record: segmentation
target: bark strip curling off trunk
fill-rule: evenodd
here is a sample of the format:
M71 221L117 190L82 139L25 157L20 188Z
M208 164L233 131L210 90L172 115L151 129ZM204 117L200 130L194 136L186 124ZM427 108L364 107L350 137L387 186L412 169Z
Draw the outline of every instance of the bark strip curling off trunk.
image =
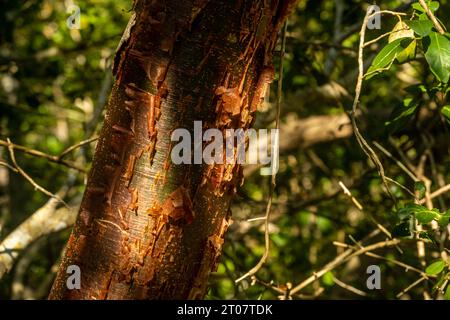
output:
M216 268L226 230L230 221L229 209L231 197L242 180L241 166L237 164L172 164L170 155L173 147L169 137L175 128L186 128L193 134L194 120L202 121L203 129L216 128L222 131L228 128L247 128L251 126L256 109L264 93L262 89L273 77L272 56L278 31L294 2L290 0L136 0L133 14L118 49L113 70L116 78L110 98L104 123L78 217L50 295L49 299L198 299L203 297L206 291L209 273ZM75 264L81 269L81 289L69 290L66 285L67 267Z

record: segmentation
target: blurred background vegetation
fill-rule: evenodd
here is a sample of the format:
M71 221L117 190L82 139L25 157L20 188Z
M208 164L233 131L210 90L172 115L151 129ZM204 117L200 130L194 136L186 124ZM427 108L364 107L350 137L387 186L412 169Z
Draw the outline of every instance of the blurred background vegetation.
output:
M312 138L343 119L342 127L350 127L346 113L351 108L357 72L358 35L368 2L354 0L300 0L296 12L289 18L284 65L281 148L280 163L270 223L271 248L269 259L253 281L249 278L237 284L233 282L257 263L264 251L264 221L247 221L264 215L269 189L269 180L247 167L245 183L234 200L232 210L234 222L227 233L218 272L211 276L208 299L281 299L275 288L289 288L301 282L345 250L333 241L355 245L352 239L360 240L376 229L375 219L391 233L398 222L393 202L384 192L377 170L362 151L351 133L316 141ZM132 5L131 0L78 0L74 3L81 8L81 29L69 29L66 24L68 1L46 0L3 1L0 16L0 138L56 156L72 145L96 135L102 123L102 111L112 83L110 67L115 50L127 23ZM423 162L423 175L431 180L431 191L450 183L449 126L438 113L439 105L425 93L416 115L394 130L385 126L393 110L402 105L407 95L405 88L420 83L432 88L435 78L419 54L412 63L392 66L391 70L364 83L358 122L363 135L370 141L376 141L396 157L408 162L415 168ZM389 261L361 255L348 260L296 294L293 298L344 299L395 299L397 295L421 276L395 264L392 258L424 271L414 241L407 241L398 248L383 249L376 252ZM43 236L22 250L11 271L0 279L0 299L41 299L47 297L62 249L71 229L66 229ZM23 176L0 165L0 241L48 201L48 197L34 188ZM70 189L64 200L71 205L78 205L84 189L85 175L44 158L15 151L16 163L40 185L55 194L70 179ZM414 191L414 183L397 164L376 148L388 176ZM256 127L265 128L272 126L275 118L275 99L276 85L274 81L270 99L264 103L257 117ZM440 258L448 245L448 232L444 229L439 235L445 240L438 243L433 239L426 241L426 265ZM64 158L89 169L95 142L74 150ZM400 297L421 299L425 290L433 297L440 297L433 289L436 279L430 278ZM379 265L382 272L382 290L368 290L366 267L373 264ZM371 40L392 29L397 22L396 17L382 16L382 30L369 30L367 36ZM408 1L389 1L382 1L381 8L411 13ZM413 200L410 194L394 183L389 187L401 205ZM437 15L446 26L450 17L449 2L443 0ZM444 213L448 208L450 198L448 192L435 199L435 207ZM381 42L366 48L366 59L369 63L385 43ZM339 186L339 180L344 183L364 209L360 211ZM0 146L0 162L12 164L7 148ZM380 233L371 242L386 240L386 234ZM313 128L309 137L301 136L304 128ZM302 120L317 120L315 126Z

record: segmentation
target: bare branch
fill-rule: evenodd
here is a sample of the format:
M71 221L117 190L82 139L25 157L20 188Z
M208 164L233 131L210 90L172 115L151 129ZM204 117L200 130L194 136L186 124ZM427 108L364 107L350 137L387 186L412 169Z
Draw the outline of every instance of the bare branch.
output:
M367 293L352 286L345 283L334 276L333 277L333 281L339 286L355 294L360 296L367 297L368 295Z
M437 31L441 34L445 34L445 31L433 13L430 9L427 4L424 0L419 0L420 5L423 7L426 13L430 19L433 23Z
M86 169L77 165L77 164L71 161L60 159L60 157L58 156L50 155L40 151L28 148L24 146L19 145L12 143L11 143L8 138L8 141L0 140L0 146L2 146L16 150L35 156L43 158L51 162L52 162L66 166L66 167L74 169L84 173L86 173Z
M98 137L94 137L81 141L78 143L69 147L62 152L58 157L59 161L60 160L68 154L74 150L85 145L95 141L98 140Z
M0 280L4 274L10 271L15 261L22 250L41 236L62 230L74 224L78 210L77 207L73 207L69 208L63 207L56 209L58 203L56 199L50 198L48 202L34 213L7 236L0 244Z
M40 191L46 195L57 200L67 206L67 205L59 196L52 193L41 186L34 181L18 164L15 157L14 150L13 146L8 137L7 142L8 140L8 149L10 154L11 160L12 161L14 166L17 170L19 174L23 176L26 180L30 182L36 190Z
M333 260L327 264L320 270L314 273L309 277L295 287L291 290L291 294L295 294L310 284L319 279L325 274L330 271L344 263L353 257L381 248L396 246L401 242L397 239L392 240L384 241L369 245L360 249L355 251L354 248L347 249Z

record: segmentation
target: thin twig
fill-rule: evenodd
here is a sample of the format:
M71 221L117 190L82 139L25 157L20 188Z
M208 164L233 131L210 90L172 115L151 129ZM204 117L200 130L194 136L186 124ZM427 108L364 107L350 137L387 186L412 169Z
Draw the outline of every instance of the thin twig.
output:
M400 239L394 239L392 240L384 241L380 242L367 246L355 251L355 249L353 248L348 249L339 255L333 260L327 264L320 270L314 273L309 277L295 287L291 291L291 295L296 293L315 281L320 278L329 271L330 271L354 257L365 253L371 251L381 248L395 246L400 243Z
M367 252L364 254L370 257L371 257L389 262L390 262L404 268L406 273L409 269L419 274L427 279L430 277L432 278L436 276L429 276L421 270L414 267L405 263L392 258L387 258L379 255L372 252ZM345 248L352 248L353 246L335 241L333 245ZM358 248L364 248L361 244L357 242L350 235L350 237L355 244Z
M387 258L372 252L366 252L365 255L372 257L376 259L383 260L392 263L401 267L405 268L405 272L409 271L410 270L415 272L419 274L427 279L429 277L433 278L435 276L428 275L421 270L405 263L391 258Z
M423 276L417 280L397 294L396 297L399 298L409 291L410 290L419 284L423 281L427 279Z
M352 194L348 188L346 187L342 181L339 181L339 185L343 190L344 194L348 196L358 209L362 211L363 209L363 207L359 202Z
M28 181L32 184L35 189L40 191L46 195L59 201L65 205L67 208L68 206L59 196L54 194L42 187L33 180L18 164L15 157L13 145L10 141L9 138L7 138L9 154L10 154L11 160L14 166L17 170L19 174L20 174Z
M339 181L339 185L343 190L345 195L347 195L355 205L362 213L363 211L363 207L360 202L356 199L342 181ZM379 229L390 238L392 238L391 234L384 226L379 223L371 213L368 213L370 219L377 227Z
M266 220L266 217L264 216L262 217L258 217L245 220L248 222L251 222L263 220Z
M366 155L370 158L377 168L387 193L396 205L396 200L389 188L386 178L383 165L381 163L377 155L370 146L361 134L357 125L356 120L356 115L357 109L359 105L363 79L364 77L364 68L363 55L365 38L365 34L367 27L368 21L372 15L367 10L360 32L360 39L358 53L358 76L356 84L354 100L352 106L352 111L350 114L353 130L356 138L361 148ZM393 13L389 12L385 12L388 13Z
M388 136L388 141L391 145L397 152L402 162L408 169L408 170L412 172L415 171L415 167L408 158L402 150L400 145L398 145L394 138L390 136L389 138Z
M333 281L339 286L355 294L360 296L367 297L368 295L367 293L352 286L343 282L334 276L333 277Z
M437 197L449 191L450 191L450 184L448 184L443 187L431 193L429 197L432 199ZM426 199L422 199L420 202L420 204L424 204L426 201Z
M378 142L374 141L373 142L374 146L378 148L381 151L388 157L395 162L397 166L401 169L414 181L419 181L419 180L416 175L411 172L403 163L396 158L386 149L380 144Z
M372 44L377 42L385 37L395 33L405 31L409 29L405 28L401 28L401 29L393 31L388 32L383 34L372 40L368 41L364 43L364 48Z
M258 263L251 269L245 274L236 280L234 281L237 283L252 275L256 274L264 264L269 256L270 246L269 223L272 203L274 191L276 184L276 172L273 171L271 177L271 182L269 192L269 197L266 209L265 216L265 222L264 226L265 232L265 249L263 255ZM276 129L279 129L280 119L281 104L282 94L283 70L283 62L285 51L286 38L287 24L287 19L283 26L282 37L280 54L279 69L279 76L277 90L277 99L276 122Z
M0 162L0 166L1 166L5 167L13 171L14 172L18 173L19 171L14 167L5 162L1 161Z
M397 181L391 178L387 177L386 178L387 180L392 183L396 185L405 191L409 194L414 198L417 196L410 190L408 188Z
M427 4L424 0L419 0L420 5L423 7L426 13L430 19L433 23L436 29L439 33L443 35L445 34L445 30L442 27L433 13L430 9Z
M60 159L59 156L50 155L45 153L38 150L31 149L24 146L19 145L12 143L8 138L8 141L0 140L0 146L4 146L16 150L35 156L43 158L51 162L52 162L66 166L66 167L74 169L84 173L86 173L86 169L77 165L77 164L71 161Z
M68 154L74 150L85 145L95 141L99 139L99 137L93 137L79 142L76 144L69 147L62 152L58 157L59 161L60 160Z

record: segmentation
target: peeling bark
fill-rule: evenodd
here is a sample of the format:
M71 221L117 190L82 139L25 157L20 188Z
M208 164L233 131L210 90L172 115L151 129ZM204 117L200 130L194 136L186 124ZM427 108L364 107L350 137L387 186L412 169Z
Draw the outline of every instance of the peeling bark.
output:
M204 129L248 128L252 125L256 108L264 95L264 88L273 77L272 54L280 27L295 1L269 0L262 1L244 0L136 0L134 8L135 14L129 24L116 54L114 70L116 79L109 101L104 124L96 150L93 164L76 223L67 245L67 249L51 292L49 299L201 299L206 292L208 276L216 268L226 230L230 223L230 201L242 179L242 168L238 163L209 165L203 164L175 165L170 162L171 143L170 135L175 128L185 128L192 132L194 120L202 121ZM77 264L81 269L81 290L66 289L67 266Z

